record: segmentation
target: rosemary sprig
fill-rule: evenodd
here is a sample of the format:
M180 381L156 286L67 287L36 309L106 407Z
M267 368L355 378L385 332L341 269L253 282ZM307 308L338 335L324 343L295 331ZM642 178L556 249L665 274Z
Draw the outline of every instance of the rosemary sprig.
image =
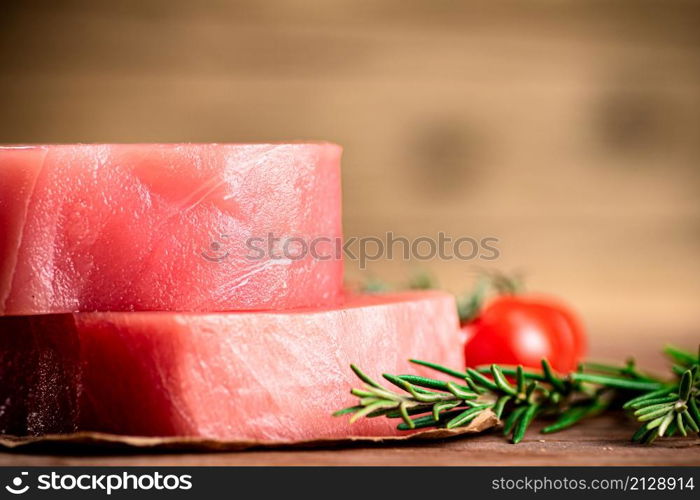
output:
M613 409L629 410L641 425L632 438L633 442L650 443L659 437L677 434L684 436L700 433L700 349L697 355L669 345L664 352L673 362L671 379L665 380L638 371L633 359L621 366L596 363L583 363L577 371L564 376L555 373L547 360L542 360L541 371L525 371L522 366L511 367L495 365L462 371L425 361L415 360L411 362L452 378L448 381L415 375L382 375L386 381L398 388L400 392L385 387L351 364L352 369L365 386L360 389L352 389L351 393L359 399L358 404L336 412L334 416L351 415L351 423L363 417L401 419L397 429L445 428L450 429L466 426L484 412L493 412L503 423L503 432L514 443L521 442L533 420L543 417L556 420L540 431L547 434L560 431L594 415Z

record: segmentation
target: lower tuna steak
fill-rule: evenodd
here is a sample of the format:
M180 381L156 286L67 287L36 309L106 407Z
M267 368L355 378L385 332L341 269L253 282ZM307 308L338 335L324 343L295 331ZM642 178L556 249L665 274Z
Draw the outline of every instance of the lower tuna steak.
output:
M417 357L452 366L462 365L454 297L440 292L414 292L389 296L363 296L351 299L342 307L324 310L214 314L141 312L137 313L88 313L0 318L0 423L0 433L20 435L88 430L142 436L193 436L229 440L293 441L321 438L343 438L351 435L382 436L398 434L394 424L385 419L370 419L350 425L346 418L331 418L332 411L355 403L348 390L359 384L348 364L357 363L370 375L416 371L406 360Z
M329 240L341 236L339 163L341 147L330 144L235 145L225 144L75 145L24 147L0 147L0 316L83 311L222 311L248 309L278 309L336 304L342 288L342 259L336 258ZM315 251L324 258L315 258L307 247L316 241Z

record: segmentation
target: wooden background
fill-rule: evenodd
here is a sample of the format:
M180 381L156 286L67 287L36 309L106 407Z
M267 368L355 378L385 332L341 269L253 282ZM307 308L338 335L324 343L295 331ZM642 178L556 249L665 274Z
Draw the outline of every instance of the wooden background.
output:
M638 352L652 360L654 345L669 339L690 346L700 338L700 6L698 1L449 1L349 0L221 1L152 0L104 1L5 1L0 4L0 143L55 142L255 141L318 138L344 144L344 206L346 235L380 235L388 231L411 237L445 232L454 236L494 236L500 239L501 258L496 263L439 261L423 264L454 292L469 288L477 265L524 271L532 288L559 293L579 308L591 329L594 355ZM412 270L411 263L383 261L370 266L372 275L400 282ZM361 276L356 263L347 263L350 278Z

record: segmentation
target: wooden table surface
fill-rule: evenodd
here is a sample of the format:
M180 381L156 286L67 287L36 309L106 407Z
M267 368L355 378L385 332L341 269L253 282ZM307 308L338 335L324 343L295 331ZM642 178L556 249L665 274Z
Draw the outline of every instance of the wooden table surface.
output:
M650 446L633 445L628 440L635 427L623 414L602 416L562 433L545 436L536 432L540 426L535 426L522 443L513 446L496 431L481 435L436 442L395 446L370 446L305 450L264 450L218 453L156 454L84 455L78 456L11 453L0 453L0 466L54 466L69 465L98 466L102 465L137 466L230 465L246 466L255 465L494 465L700 465L700 439L671 438L659 441Z

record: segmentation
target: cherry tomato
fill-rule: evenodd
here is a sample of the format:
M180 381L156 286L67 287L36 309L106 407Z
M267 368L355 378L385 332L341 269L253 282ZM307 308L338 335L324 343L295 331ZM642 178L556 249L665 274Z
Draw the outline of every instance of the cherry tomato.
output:
M553 299L528 295L504 295L491 300L481 311L475 319L463 325L462 329L465 334L465 357L466 365L471 367L495 363L506 365L523 365L524 367L541 368L541 359L546 358L556 372L565 373L575 370L585 354L586 348L586 340L583 328L577 317L569 308Z

